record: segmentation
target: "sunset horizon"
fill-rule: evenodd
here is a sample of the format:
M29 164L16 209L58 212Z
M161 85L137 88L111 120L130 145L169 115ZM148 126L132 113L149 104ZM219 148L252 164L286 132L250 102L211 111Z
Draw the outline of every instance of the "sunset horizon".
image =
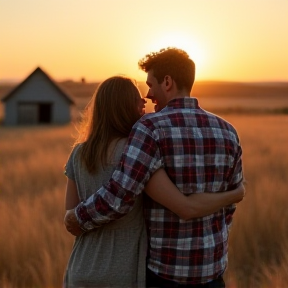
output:
M196 81L263 82L288 82L288 38L286 37L288 2L284 0L277 0L277 6L273 0L232 1L222 0L217 1L199 0L178 0L176 6L173 0L138 1L136 6L133 0L88 1L84 3L51 0L47 2L13 0L2 3L0 12L1 26L6 28L1 30L0 81L20 82L39 66L49 73L56 81L72 80L77 81L84 77L87 82L100 82L111 76L121 74L129 76L139 81L145 81L146 74L138 68L138 61L147 54L168 47L175 47L185 50L196 63Z

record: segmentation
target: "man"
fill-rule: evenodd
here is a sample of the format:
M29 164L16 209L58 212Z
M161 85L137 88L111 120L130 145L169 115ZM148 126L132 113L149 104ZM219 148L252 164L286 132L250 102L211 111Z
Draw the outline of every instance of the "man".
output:
M169 177L183 194L200 193L205 191L216 192L235 189L241 182L243 177L241 156L242 152L237 133L231 124L213 114L201 109L196 98L191 98L190 93L195 79L195 64L183 50L172 48L168 48L148 55L138 62L139 67L147 73L147 84L149 88L147 98L151 99L155 106L157 113L146 114L134 125L119 166L114 173L111 180L86 201L79 204L75 210L77 220L83 230L89 230L121 217L131 210L136 196L140 194L153 173L160 167L164 167ZM182 220L176 215L147 196L144 206L149 242L147 261L147 287L226 287L222 277L227 265L228 241L228 232L236 206L226 207L213 214L205 217L187 221Z

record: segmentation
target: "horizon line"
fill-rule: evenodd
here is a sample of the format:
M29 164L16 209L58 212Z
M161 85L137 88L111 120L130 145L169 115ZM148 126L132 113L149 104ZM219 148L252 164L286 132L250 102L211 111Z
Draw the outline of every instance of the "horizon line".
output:
M200 79L195 81L194 83L205 82L211 82L240 83L288 83L288 79L286 80L229 80L221 79L223 80L215 79ZM104 81L106 79L100 80L94 80L86 81L85 77L83 77L79 79L81 80L69 79L70 78L64 79L55 79L53 80L59 83L64 82L68 82L81 83L83 78L86 84L100 83ZM20 83L26 79L28 77L25 77L25 78L21 80L17 79L9 78L0 79L0 83L3 84L15 84ZM139 83L145 83L145 80L135 80Z

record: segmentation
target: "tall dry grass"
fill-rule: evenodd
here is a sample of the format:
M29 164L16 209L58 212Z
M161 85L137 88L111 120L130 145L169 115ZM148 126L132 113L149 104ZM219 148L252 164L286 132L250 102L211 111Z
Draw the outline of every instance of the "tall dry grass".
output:
M287 287L288 283L288 211L287 207L288 177L288 152L287 148L288 138L288 116L232 116L226 117L238 130L243 147L244 172L247 183L247 198L238 206L230 238L229 268L226 274L228 280L237 284L235 287L282 287Z
M69 125L58 127L6 128L0 127L0 249L0 287L5 288L39 287L44 288L61 288L65 268L74 238L65 231L62 221L64 214L64 193L66 180L63 174L63 167L67 159L72 141L73 127ZM287 287L288 279L288 211L287 206L288 152L286 147L288 140L288 117L283 115L273 116L244 116L228 115L223 117L233 124L239 132L244 152L244 171L247 182L247 195L242 203L238 205L230 237L229 264L225 277L228 288L264 288Z
M0 214L0 287L30 287L61 287L63 273L71 247L73 238L65 231L62 220L64 216L64 197L65 185L64 166L70 150L71 142L72 126L56 127L8 128L0 128L0 185L1 189Z

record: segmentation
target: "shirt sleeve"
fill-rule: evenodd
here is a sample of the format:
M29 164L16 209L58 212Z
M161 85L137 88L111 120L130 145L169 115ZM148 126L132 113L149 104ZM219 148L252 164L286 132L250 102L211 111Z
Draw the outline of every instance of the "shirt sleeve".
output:
M150 127L141 122L137 122L133 127L130 134L119 164L113 174L110 180L86 200L80 203L75 209L75 213L81 228L86 231L95 228L124 216L132 209L136 198L144 189L146 183L157 169L161 167L162 163L157 143L157 136Z
M229 190L236 189L239 185L240 183L243 179L242 158L242 149L240 145L239 144L238 149L238 150L236 155L232 173L231 175L231 179L229 187L228 191ZM225 209L225 222L229 230L231 227L234 212L236 211L236 204L231 204L233 205L226 206Z
M73 162L74 160L75 151L76 149L74 148L71 153L66 164L65 163L65 167L64 174L70 179L75 180L75 175Z

